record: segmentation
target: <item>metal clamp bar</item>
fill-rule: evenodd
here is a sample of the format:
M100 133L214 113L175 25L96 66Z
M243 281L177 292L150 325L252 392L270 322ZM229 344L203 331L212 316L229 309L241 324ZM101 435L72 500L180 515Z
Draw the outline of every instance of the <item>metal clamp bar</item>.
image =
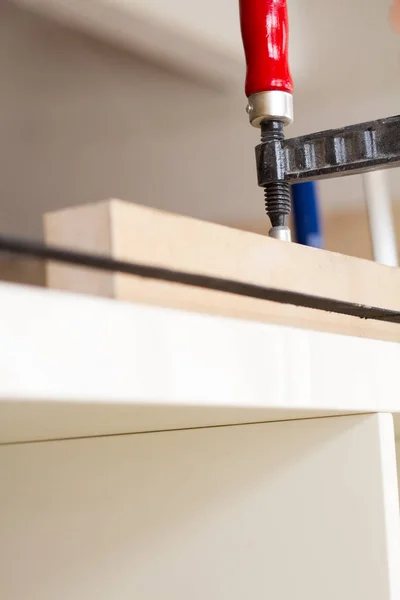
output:
M292 183L363 173L372 170L390 168L400 166L400 115L346 127L283 140L266 141L256 147L256 154L258 181L260 187L275 181L284 181Z

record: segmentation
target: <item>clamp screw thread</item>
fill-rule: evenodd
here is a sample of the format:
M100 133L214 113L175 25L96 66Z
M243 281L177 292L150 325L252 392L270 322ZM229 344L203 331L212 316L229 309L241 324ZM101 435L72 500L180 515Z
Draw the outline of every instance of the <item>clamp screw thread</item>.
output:
M270 219L272 227L285 226L291 209L291 202L290 185L286 182L270 182L264 186L265 204L265 210ZM283 122L275 120L266 120L261 123L261 142L266 142L272 140L284 140Z

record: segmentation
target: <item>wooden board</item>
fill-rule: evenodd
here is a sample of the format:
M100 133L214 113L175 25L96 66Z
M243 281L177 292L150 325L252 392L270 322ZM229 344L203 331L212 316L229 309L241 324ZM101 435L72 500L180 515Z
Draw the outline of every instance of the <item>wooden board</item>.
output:
M371 415L222 428L7 446L0 447L0 577L1 597L8 600L111 600L205 600L241 600L245 598L287 600L395 600L399 598L400 539L393 429L390 415Z
M45 239L50 243L109 254L113 257L239 280L252 283L364 304L368 304L400 311L400 270L347 256L274 240L267 237L114 200L48 213L45 218ZM357 336L396 341L400 341L400 325L381 323L253 299L166 283L145 280L129 276L104 274L56 265L48 265L48 286L56 288L98 294L116 298L226 316Z

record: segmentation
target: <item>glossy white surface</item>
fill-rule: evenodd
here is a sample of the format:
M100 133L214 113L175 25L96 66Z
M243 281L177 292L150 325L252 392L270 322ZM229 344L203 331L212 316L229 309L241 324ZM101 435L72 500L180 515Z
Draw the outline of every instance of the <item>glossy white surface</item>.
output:
M342 336L222 318L27 287L1 284L0 353L0 442L72 437L302 418L351 413L400 411L400 403L397 396L397 370L400 363L400 344Z

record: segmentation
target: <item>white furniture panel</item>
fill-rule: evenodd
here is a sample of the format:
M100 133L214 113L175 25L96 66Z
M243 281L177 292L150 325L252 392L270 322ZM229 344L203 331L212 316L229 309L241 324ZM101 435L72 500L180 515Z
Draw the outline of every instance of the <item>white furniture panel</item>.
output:
M278 423L3 446L0 450L0 553L0 596L9 600L100 600L137 598L141 600L240 600L244 598L286 600L399 600L400 541L393 428L391 415L365 415Z
M400 344L316 332L204 315L28 287L0 284L1 309L0 330L0 443L221 425L366 412L399 412L400 406L396 394L400 356Z

